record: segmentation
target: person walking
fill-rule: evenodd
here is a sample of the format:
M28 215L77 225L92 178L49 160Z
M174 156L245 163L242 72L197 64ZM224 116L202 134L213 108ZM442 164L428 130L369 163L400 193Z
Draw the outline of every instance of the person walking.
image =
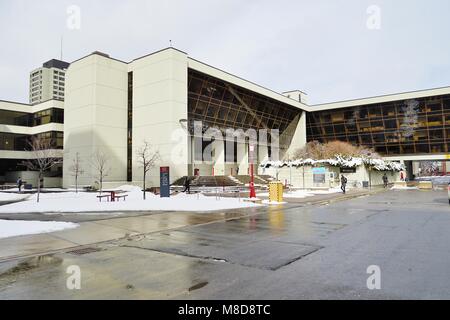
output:
M346 190L347 178L343 175L341 175L341 189L345 195L346 192Z
M18 188L20 194L21 192L21 188L23 184L23 182L20 176L17 181L17 184Z
M190 180L188 176L187 176L184 183L184 190L181 192L188 192L186 193L190 194Z
M385 172L382 178L384 186L384 188L387 188L388 184L388 178Z

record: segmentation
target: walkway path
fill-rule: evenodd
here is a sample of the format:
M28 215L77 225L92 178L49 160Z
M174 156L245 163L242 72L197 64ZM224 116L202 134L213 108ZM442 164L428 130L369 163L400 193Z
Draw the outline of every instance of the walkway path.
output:
M179 212L165 212L136 215L123 217L118 216L108 217L104 216L101 220L79 222L79 228L43 234L22 236L0 239L0 262L33 256L71 250L84 246L120 239L130 238L140 235L182 228L188 226L208 224L213 222L236 219L246 216L250 216L267 212L268 207L249 208L205 213ZM289 203L282 206L290 207L318 204L358 197L383 191L379 189L364 191L352 190L345 195L341 194L333 194L321 195L300 199L286 199Z

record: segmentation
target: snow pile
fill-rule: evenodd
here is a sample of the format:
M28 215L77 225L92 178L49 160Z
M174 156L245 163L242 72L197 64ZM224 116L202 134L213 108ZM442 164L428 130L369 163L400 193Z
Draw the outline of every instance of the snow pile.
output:
M310 197L315 195L326 194L340 193L343 191L338 187L333 187L335 188L330 188L326 190L299 190L287 191L283 193L283 198L303 198ZM263 197L269 197L269 193L265 192L266 193L259 193L256 195Z
M35 194L31 195L28 200L7 205L0 206L0 213L79 213L81 212L98 214L114 212L118 213L134 211L209 211L242 208L255 207L260 205L249 202L240 201L236 198L217 197L208 197L201 194L180 194L171 196L170 198L161 198L157 195L147 192L145 201L142 194L141 188L132 186L122 186L113 190L129 190L125 193L127 197L125 201L123 199L113 202L108 202L104 198L100 203L97 197L98 193L88 192L80 192L42 193L40 196L41 202L37 203ZM102 194L110 194L105 192Z
M394 186L390 189L393 190L419 190L419 188L417 187L400 186L399 186Z
M374 169L380 171L401 171L405 169L403 165L401 163L397 162L390 161L386 161L382 159L364 159L364 164L370 166Z
M58 231L66 229L72 229L78 227L79 225L74 223L66 222L54 222L32 221L3 220L0 220L0 238L4 238L23 235L36 234L52 232Z
M0 202L14 201L18 201L23 200L29 197L29 195L27 194L22 194L8 193L0 192Z
M318 160L310 159L299 159L291 161L265 161L260 164L261 167L266 168L272 167L281 168L286 166L289 167L312 166L325 165L329 165L337 167L352 168L364 165L371 167L375 170L382 171L399 171L404 170L404 166L397 162L386 161L382 159L376 159L359 157L345 157L338 155L334 158Z
M327 190L315 190L311 191L312 193L317 195L320 194L329 194L338 193L342 193L341 187L339 186L331 188L330 188ZM351 186L347 186L346 190L352 189L352 187Z
M279 202L275 201L263 200L262 202L263 204L274 205L286 204L288 202Z

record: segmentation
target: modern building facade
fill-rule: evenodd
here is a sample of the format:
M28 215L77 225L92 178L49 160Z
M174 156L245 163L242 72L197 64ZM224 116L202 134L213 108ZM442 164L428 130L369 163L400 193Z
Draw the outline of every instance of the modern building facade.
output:
M309 141L316 140L322 142L326 142L338 140L347 142L357 145L362 145L372 148L378 153L389 160L405 161L411 166L411 161L439 161L442 174L447 172L447 162L450 152L450 87L442 88L353 100L312 106L315 111L308 113L307 122L307 135ZM409 172L417 173L417 167Z
M185 52L172 48L165 49L127 62L112 58L98 51L71 63L55 60L44 63L43 67L30 73L30 104L0 101L0 177L5 177L8 172L22 170L21 163L32 156L27 144L32 135L51 139L54 149L64 154L62 173L64 187L74 186L74 178L69 170L75 158L81 159L84 173L78 180L81 185L95 185L100 178L92 160L101 154L107 159L105 183L112 186L128 183L142 184L142 174L138 153L146 141L152 145L152 152L159 152L159 161L147 176L147 185L159 185L159 166L170 166L171 182L185 175L244 175L249 173L251 163L258 164L267 159L274 160L290 158L295 150L314 140L325 142L337 140L370 147L387 159L404 162L410 174L417 174L419 161L439 161L442 172L447 172L450 149L450 87L316 105L307 105L307 95L298 89L280 94L191 58ZM53 92L43 95L45 82ZM55 99L37 103L48 96Z
M10 173L26 170L23 164L25 160L33 159L34 155L30 148L29 143L32 137L38 137L45 140L49 140L54 150L54 154L60 154L62 158L64 124L63 102L58 100L51 100L34 105L10 102L8 101L0 101L0 181L4 181L15 182L15 176ZM62 176L62 166L54 168L53 176Z
M108 155L108 165L112 168L105 180L113 184L129 182L138 183L142 182L142 173L136 151L147 141L160 156L159 165L148 174L149 184L159 184L159 166L169 166L171 171L171 182L185 175L227 175L239 172L247 175L250 157L255 162L276 154L281 157L287 152L305 144L306 105L297 100L292 99L188 57L186 53L170 47L127 63L97 52L71 63L66 76L64 144L64 187L74 184L69 173L69 165L77 153L88 164L99 152ZM80 180L82 184L93 184L98 178L95 168L91 166ZM250 148L250 136L253 132L252 128L256 132L257 146ZM279 129L279 135L272 138L272 129ZM227 129L236 130L231 136L227 138ZM196 132L196 125L200 123L200 130ZM277 150L270 148L275 144Z
M30 72L29 99L29 103L33 105L49 100L64 100L65 74L66 70L69 66L69 63L59 60L53 59L44 63L42 67L36 69Z

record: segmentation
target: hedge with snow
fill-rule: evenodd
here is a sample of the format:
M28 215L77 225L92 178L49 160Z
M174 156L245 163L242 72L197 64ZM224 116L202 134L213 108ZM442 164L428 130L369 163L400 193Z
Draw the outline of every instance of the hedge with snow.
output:
M264 161L259 165L264 168L274 167L278 168L287 167L316 166L323 165L328 165L336 167L349 168L357 167L363 165L364 165L378 171L400 171L404 170L404 165L398 162L386 161L382 159L378 159L358 157L345 157L338 155L333 158L320 160L308 159L301 159L289 161Z

